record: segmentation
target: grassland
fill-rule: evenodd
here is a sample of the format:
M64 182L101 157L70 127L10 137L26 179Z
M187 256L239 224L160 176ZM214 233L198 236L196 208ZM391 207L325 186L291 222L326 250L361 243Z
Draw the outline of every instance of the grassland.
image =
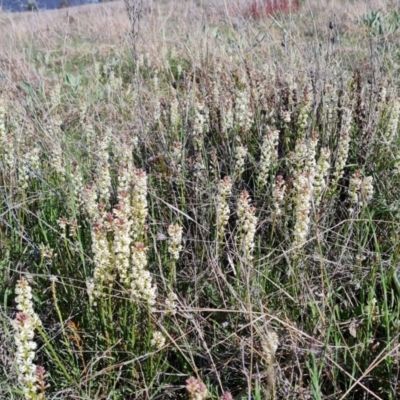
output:
M271 15L249 16L248 1L144 1L139 25L121 2L34 13L0 15L0 399L224 399L399 399L400 255L400 149L399 120L400 10L396 2L301 1L299 9L279 11Z

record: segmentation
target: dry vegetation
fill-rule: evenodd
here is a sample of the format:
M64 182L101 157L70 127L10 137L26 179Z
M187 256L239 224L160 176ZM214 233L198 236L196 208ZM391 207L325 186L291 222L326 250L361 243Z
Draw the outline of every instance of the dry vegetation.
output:
M263 6L263 1L165 1L144 0L140 28L134 45L125 3L117 2L35 13L0 14L0 360L0 399L35 399L397 399L400 395L399 373L400 279L400 155L399 114L400 10L395 2L301 1L294 11L253 14Z

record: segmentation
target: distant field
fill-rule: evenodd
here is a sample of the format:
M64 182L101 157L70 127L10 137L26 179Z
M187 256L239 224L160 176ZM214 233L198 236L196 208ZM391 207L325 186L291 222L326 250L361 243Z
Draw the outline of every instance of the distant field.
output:
M64 0L39 0L35 2L39 10L43 11L60 8L64 8L68 6L71 7L77 6L89 3L96 3L99 1L90 1L68 0L67 2ZM5 11L18 12L30 11L29 9L29 5L27 0L3 0L1 3L1 9Z
M399 368L400 333L400 145L399 124L400 8L396 1L193 1L152 0L132 1L127 5L122 1L29 13L0 12L0 362L0 399L167 400L368 399L400 399Z

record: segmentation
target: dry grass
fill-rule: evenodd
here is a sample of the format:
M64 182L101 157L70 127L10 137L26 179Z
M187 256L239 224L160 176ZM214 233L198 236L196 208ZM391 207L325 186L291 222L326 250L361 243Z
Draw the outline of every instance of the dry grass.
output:
M206 56L196 50L207 45L207 58L214 59L218 56L226 60L226 47L224 43L211 37L208 45L204 43L203 27L206 20L208 25L230 33L238 46L236 50L250 60L255 58L282 59L282 51L277 50L281 43L289 47L285 63L290 62L289 68L303 70L318 66L322 70L327 67L321 57L317 57L309 51L309 45L318 43L323 53L330 44L321 38L333 36L328 27L331 20L335 25L335 32L353 39L350 44L342 43L338 60L342 63L347 61L349 68L367 68L371 60L370 43L365 29L360 29L359 19L370 10L378 9L384 12L390 8L390 2L334 2L312 1L302 5L301 13L305 16L300 18L297 13L282 16L285 26L272 18L254 23L241 16L241 11L246 6L246 1L232 3L220 0L214 2L186 1L171 5L168 1L158 2L148 0L144 5L144 11L141 23L141 33L138 44L141 54L149 54L156 63L161 63L161 58L157 56L173 48L177 55L181 52L197 63ZM57 62L64 65L67 58L91 54L105 56L119 51L123 54L130 45L128 41L129 22L123 2L118 1L107 4L90 5L64 10L53 10L36 13L11 14L7 13L0 14L0 31L3 39L0 45L2 71L21 80L38 79L39 71L32 71L31 57L33 52L46 53L50 55L57 54ZM335 52L329 62L335 62Z
M296 13L278 14L257 22L245 17L246 1L146 1L136 45L138 64L134 63L129 35L130 25L123 1L29 14L0 14L0 98L5 103L7 137L15 146L13 167L7 167L7 148L0 149L0 249L4 259L0 261L5 309L0 315L0 337L9 349L14 346L8 323L15 315L13 292L16 280L28 270L36 282L34 301L44 324L37 360L49 369L49 398L88 399L185 399L185 380L192 375L206 382L212 399L219 399L225 389L231 391L237 399L394 399L400 394L398 356L399 343L398 270L399 207L400 183L394 172L400 135L397 128L388 146L393 105L398 97L399 29L376 34L361 21L372 10L393 14L394 2L305 1ZM74 177L79 166L84 184L101 187L101 166L109 167L112 194L105 205L111 216L119 200L117 190L123 166L132 161L132 171L142 167L148 175L149 217L139 239L148 246L148 268L158 289L156 311L130 301L119 282L94 312L88 303L85 284L97 266L93 239L98 227L78 201ZM306 242L293 246L294 231L305 210L296 208L297 178L317 159L323 147L331 150L330 185L323 195L320 206L309 202L310 225ZM250 194L257 218L253 260L243 253L246 225L235 208L244 189ZM373 179L374 195L371 202L350 213L350 182L357 170ZM277 151L264 185L259 183L262 143L269 129L280 130ZM345 108L354 110L348 126L351 144L342 178L334 182L343 132ZM176 222L183 226L184 243L178 260L172 259L167 246L168 226ZM7 365L0 374L0 397L19 399L15 374ZM274 218L273 186L279 175L288 184L281 220ZM229 205L228 223L223 234L216 234L216 199ZM217 195L220 180L230 174L234 187L225 200ZM64 216L69 220L68 233L76 219L78 236L63 237L57 221ZM167 315L165 301L172 289L178 296L175 315ZM242 173L235 167L239 146L248 147ZM156 350L150 343L155 331L165 335L166 345ZM38 147L41 155L38 169L25 156ZM42 243L52 249L58 257L46 260L38 249ZM299 152L304 138L308 160L296 161L291 152ZM124 149L129 149L131 137L138 141L124 162L120 163ZM25 189L22 171L28 164L31 175ZM232 127L224 127L230 109L234 116ZM104 236L112 249L116 239L109 232ZM275 354L272 331L278 333L279 346ZM312 151L314 131L319 133L318 146ZM366 189L362 185L356 194L364 201ZM105 152L99 143L111 134ZM52 274L60 279L54 286L48 279ZM0 354L10 362L10 351ZM62 171L55 168L59 156ZM381 96L382 87L387 88L387 96Z

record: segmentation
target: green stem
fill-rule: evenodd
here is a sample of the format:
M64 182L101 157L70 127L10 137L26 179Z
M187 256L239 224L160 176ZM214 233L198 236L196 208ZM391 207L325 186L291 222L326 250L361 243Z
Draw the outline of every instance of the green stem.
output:
M53 358L60 369L64 374L64 375L72 385L76 383L69 373L67 371L63 363L58 356L58 355L48 339L45 332L41 327L37 327L37 329L39 333L53 357Z

